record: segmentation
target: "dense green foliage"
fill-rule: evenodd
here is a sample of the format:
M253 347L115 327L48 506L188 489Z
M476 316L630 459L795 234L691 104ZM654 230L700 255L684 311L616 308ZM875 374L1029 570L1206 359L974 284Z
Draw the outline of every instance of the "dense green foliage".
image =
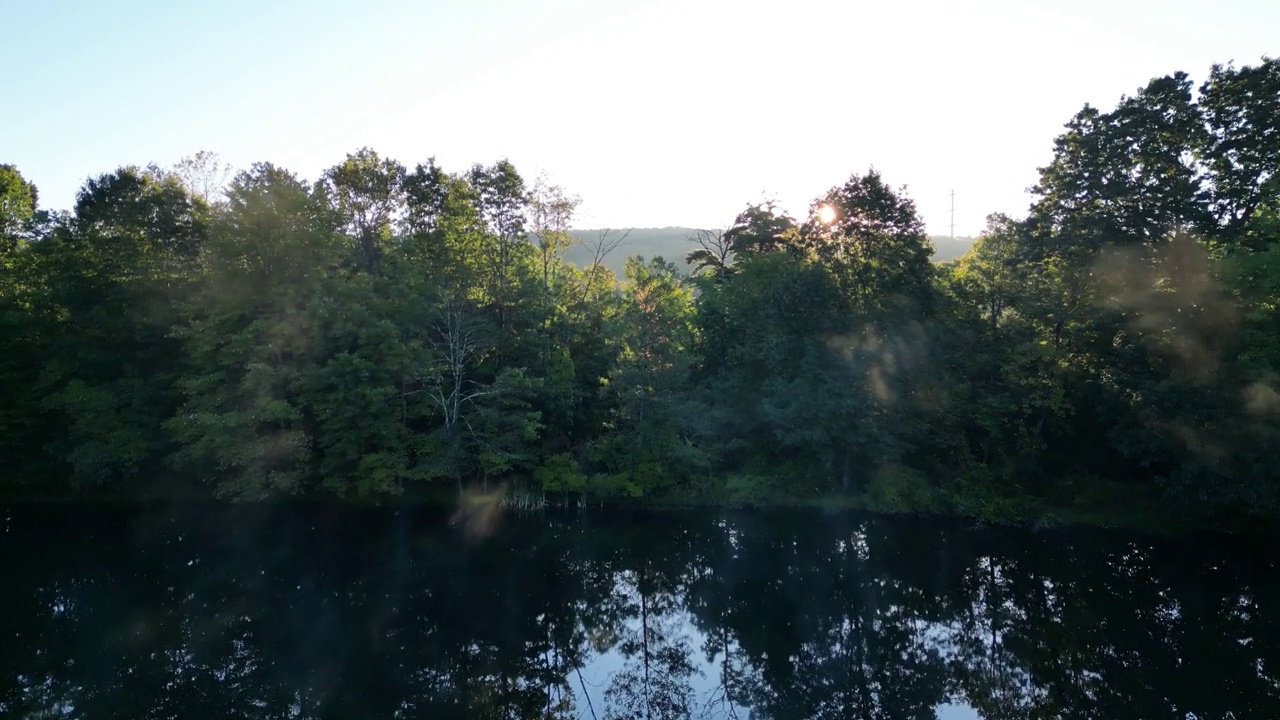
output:
M174 170L125 168L87 182L69 214L39 212L35 189L10 166L0 166L0 328L5 344L0 442L10 491L31 483L136 493L204 487L237 499L316 491L370 497L499 478L546 497L773 501L845 494L877 507L998 513L1028 502L1060 507L1133 501L1194 512L1275 514L1280 506L1280 317L1280 60L1249 67L1216 67L1199 89L1182 73L1156 79L1108 112L1087 106L1066 124L1024 219L994 216L967 256L939 266L913 202L873 170L834 187L797 220L766 204L747 208L725 232L699 232L685 270L664 257L631 257L620 279L604 263L616 240L602 235L577 264L564 261L576 199L542 179L528 184L507 161L450 174L429 161L411 169L364 148L309 184L267 163L238 174L221 192L210 188L219 166L205 154Z

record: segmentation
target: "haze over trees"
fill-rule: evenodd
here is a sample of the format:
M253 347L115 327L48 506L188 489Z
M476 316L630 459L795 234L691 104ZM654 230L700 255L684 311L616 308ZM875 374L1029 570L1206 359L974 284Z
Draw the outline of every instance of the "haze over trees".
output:
M230 176L215 156L199 154L174 169L125 167L86 182L69 213L41 211L37 191L13 166L0 166L0 386L0 448L6 493L102 491L132 495L196 491L245 500L300 492L372 497L502 480L537 498L769 502L844 495L884 508L982 513L1123 504L1180 508L1193 513L1275 515L1280 506L1280 363L1280 61L1246 66L1216 66L1198 86L1184 72L1157 78L1110 109L1082 108L1056 139L1025 218L994 216L965 256L939 265L912 200L875 170L851 174L795 219L766 204L748 207L721 232L709 231L677 256L627 255L620 277L607 262L618 240L601 233L567 263L576 197L547 179L528 180L506 160L450 171L427 159L411 166L361 148L311 182L264 162Z
M619 228L575 229L570 231L570 236L575 242L565 249L563 257L567 261L580 266L589 265L592 260L594 246L602 233L608 233L609 237L623 240L622 244L605 258L605 264L619 276L624 274L625 258L631 255L673 257L684 257L689 251L691 241L696 241L702 233L723 231L673 226L658 228ZM958 259L970 249L976 238L963 236L954 237L931 235L930 240L933 247L933 258L936 263Z

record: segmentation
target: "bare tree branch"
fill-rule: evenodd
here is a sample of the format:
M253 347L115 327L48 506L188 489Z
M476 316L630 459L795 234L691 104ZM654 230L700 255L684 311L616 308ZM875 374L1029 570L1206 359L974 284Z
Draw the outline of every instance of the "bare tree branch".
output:
M592 251L592 259L580 303L585 303L589 296L591 288L594 284L599 268L602 267L607 256L623 245L631 233L630 229L626 230L619 236L611 238L612 229L605 228L599 231L598 235L592 244L587 245L584 240L583 245Z
M734 258L732 244L723 231L704 229L685 239L699 247L686 254L685 263L695 267L695 272L708 272L714 274L719 281L724 281Z

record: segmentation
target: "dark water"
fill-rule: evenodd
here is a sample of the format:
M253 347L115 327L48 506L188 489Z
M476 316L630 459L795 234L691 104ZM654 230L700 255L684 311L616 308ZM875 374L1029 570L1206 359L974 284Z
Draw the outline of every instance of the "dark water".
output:
M0 718L726 718L1280 718L1280 581L1264 546L1210 535L1161 540L1114 533L998 530L850 515L803 513L576 514L526 517L482 512L453 525L448 514L316 507L172 507L142 511L14 506L0 509Z

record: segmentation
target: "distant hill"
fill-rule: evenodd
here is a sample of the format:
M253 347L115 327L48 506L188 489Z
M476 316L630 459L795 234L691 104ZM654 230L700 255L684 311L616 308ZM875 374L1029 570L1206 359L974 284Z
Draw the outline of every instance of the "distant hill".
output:
M684 268L683 257L696 246L689 240L698 230L692 228L679 227L610 229L608 237L611 241L626 235L625 241L606 258L605 264L616 274L621 277L626 257L641 255L648 259L658 255ZM570 232L579 243L566 251L566 259L581 266L591 263L593 247L604 229L579 229ZM970 237L931 236L935 251L933 258L935 262L943 262L960 257L968 250L974 239Z
M930 238L934 245L935 251L932 257L934 261L939 263L956 259L967 253L976 238L965 236L960 236L953 238L946 236L931 236Z
M622 244L606 257L605 264L621 277L626 257L640 255L648 259L659 255L684 268L684 256L696 246L687 239L696 233L697 229L680 227L658 228L624 228L607 230L609 242L625 236ZM584 229L570 231L574 238L580 241L565 253L566 259L580 266L590 265L595 244L605 230L599 229Z

